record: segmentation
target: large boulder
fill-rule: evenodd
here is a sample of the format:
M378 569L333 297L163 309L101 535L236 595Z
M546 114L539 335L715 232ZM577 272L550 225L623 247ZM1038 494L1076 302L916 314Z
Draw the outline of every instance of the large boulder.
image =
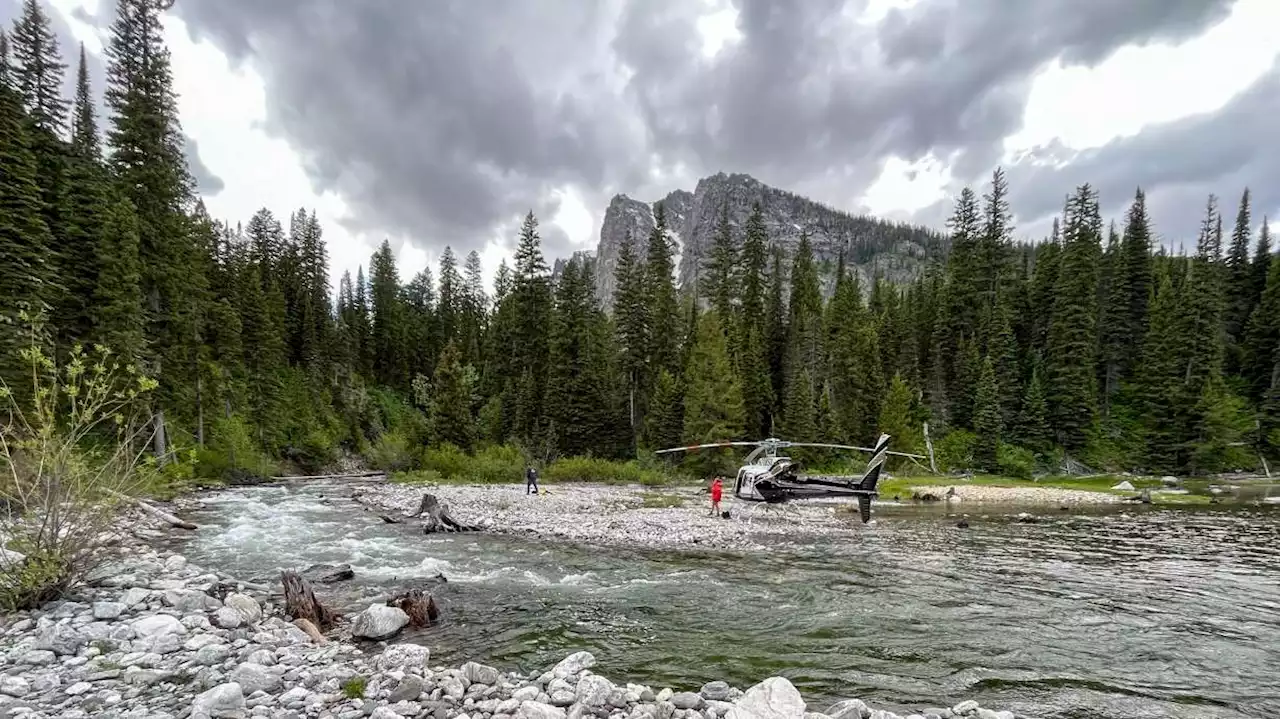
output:
M254 624L262 620L263 615L261 607L255 598L239 593L232 593L227 595L223 603L228 607L234 609L241 617L242 622L246 624Z
M214 687L198 695L193 701L191 707L191 717L195 719L244 716L245 700L242 687L234 682L228 682Z
M735 707L742 710L759 719L803 719L806 709L806 705L797 689L784 677L771 677L757 684L746 691L743 697L736 702Z
M409 672L415 670L419 672L427 668L430 656L429 648L421 645L407 643L390 646L375 660L375 665L380 671L387 672L398 670Z
M303 578L312 583L330 584L354 578L354 571L350 565L345 563L337 565L315 564L300 572Z
M377 604L372 604L352 620L351 632L354 637L376 640L387 639L399 633L410 621L408 615L400 609Z
M585 651L580 651L568 656L557 664L552 671L553 675L558 678L567 678L580 674L583 670L591 668L595 665L596 661L593 655Z

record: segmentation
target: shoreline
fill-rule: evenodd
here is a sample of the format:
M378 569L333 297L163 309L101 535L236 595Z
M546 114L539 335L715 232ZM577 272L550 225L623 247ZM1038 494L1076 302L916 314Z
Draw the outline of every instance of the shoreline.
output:
M136 539L124 539L120 558L94 571L95 585L72 590L73 598L0 618L0 712L8 716L122 719L249 717L371 719L588 719L900 719L897 713L872 709L853 697L828 707L808 707L797 690L783 677L771 677L743 691L717 681L698 687L653 688L635 684L617 684L591 671L596 661L588 652L576 652L538 676L526 676L470 661L460 667L431 666L429 648L414 644L357 644L348 637L362 615L399 611L384 607L356 615L318 641L281 615L274 589L255 586L192 565L181 555ZM964 701L950 708L920 709L917 718L1016 719L1013 713L981 709L975 701Z
M408 518L416 510L424 493L434 494L462 522L479 526L487 534L531 537L638 549L759 551L805 546L829 538L852 539L875 526L875 504L891 508L945 506L957 513L991 508L1057 510L1063 507L1114 506L1124 502L1123 497L1104 492L1051 488L1006 488L985 485L955 485L962 502L943 501L947 486L920 486L911 489L936 495L939 502L891 501L883 495L873 504L873 522L864 526L853 510L853 503L838 500L807 500L780 510L726 498L720 508L730 512L730 519L709 516L709 497L697 487L651 487L576 483L543 486L544 494L526 495L523 485L357 483L350 488L350 497L369 511Z

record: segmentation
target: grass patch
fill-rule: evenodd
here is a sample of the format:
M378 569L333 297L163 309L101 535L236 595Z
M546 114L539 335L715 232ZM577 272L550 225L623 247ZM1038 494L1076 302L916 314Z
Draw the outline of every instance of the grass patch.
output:
M350 678L341 685L341 689L345 698L354 700L363 698L367 684L367 679L358 675Z
M640 495L643 508L674 508L683 507L685 503L685 498L681 496L672 494L650 493L645 493Z

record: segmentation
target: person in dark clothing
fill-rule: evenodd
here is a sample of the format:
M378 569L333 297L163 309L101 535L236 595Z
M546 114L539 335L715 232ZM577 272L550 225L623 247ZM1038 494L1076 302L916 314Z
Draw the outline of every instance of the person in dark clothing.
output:
M538 474L536 468L530 466L526 472L526 494L539 494L538 484L537 486Z

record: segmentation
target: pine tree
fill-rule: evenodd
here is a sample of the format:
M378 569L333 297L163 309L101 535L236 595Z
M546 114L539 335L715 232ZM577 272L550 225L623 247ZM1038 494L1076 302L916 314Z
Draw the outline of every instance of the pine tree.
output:
M735 331L736 343L741 355L738 359L739 378L745 415L745 431L751 436L767 436L770 430L770 411L773 401L773 391L770 370L767 328L765 320L765 297L766 269L768 261L768 240L761 206L756 203L747 221L742 251L741 274L738 285L740 314L738 326Z
M0 84L0 182L0 327L0 376L12 381L21 366L17 353L19 346L30 336L19 315L24 311L33 317L45 309L45 298L48 294L50 232L41 213L40 188L36 180L36 164L28 141L23 112L18 96L8 86Z
M96 114L90 83L84 44L81 43L77 69L76 90L73 113L71 119L71 145L73 153L78 157L91 159L97 162L101 157L101 146L98 130Z
M973 453L974 462L978 468L993 471L998 470L998 450L1004 425L1002 415L1000 389L996 377L995 367L990 355L983 358L975 393L973 426L976 437Z
M1226 347L1226 365L1229 371L1235 372L1243 360L1243 341L1248 320L1259 299L1260 290L1255 287L1252 262L1250 256L1252 240L1250 193L1246 187L1242 196L1225 264L1226 284L1225 312L1223 317Z
M92 310L95 341L113 351L126 364L136 363L144 354L145 318L141 290L141 269L139 265L139 242L137 220L131 204L126 199L118 199L111 207L106 217L97 252L97 275L92 297Z
M838 276L834 295L828 306L827 341L832 412L840 429L840 438L852 442L870 441L884 390L876 329L864 307L856 276L850 277L841 272Z
M1258 305L1253 312L1247 326L1242 361L1242 375L1250 396L1259 401L1263 400L1273 381L1272 372L1275 348L1280 344L1280 262L1269 261L1267 280Z
M56 138L65 128L68 103L62 95L62 85L66 65L62 61L56 35L53 30L51 21L38 0L24 0L21 17L15 22L10 40L13 66L12 71L32 125Z
M463 310L464 296L463 280L457 266L456 258L451 247L446 246L441 255L439 266L439 287L435 321L441 343L447 343L458 340L460 315Z
M598 439L608 434L611 418L607 372L595 347L598 337L594 326L599 310L596 304L589 274L579 259L573 258L566 266L556 289L555 306L550 333L550 377L547 390L547 415L554 427L558 449L562 455L569 456L598 453Z
M675 376L665 370L660 372L655 382L650 412L646 418L645 432L647 445L656 448L663 448L675 446L681 442L684 420L684 399L681 385Z
M766 302L763 323L764 360L767 371L770 390L766 424L777 424L782 420L786 375L786 357L788 349L787 305L785 299L786 278L784 268L784 256L782 248L776 247L771 252L772 258L769 280L769 291Z
M678 341L680 333L680 314L673 279L672 249L666 226L665 211L660 202L655 209L655 227L650 235L647 247L645 270L645 287L648 324L648 340L649 354L647 366L651 374L666 370L673 372L679 371L679 360Z
M711 252L711 257L706 284L706 296L711 306L727 323L733 316L733 301L736 293L734 284L737 272L737 250L733 240L726 201L722 205Z
M730 365L725 336L715 311L709 311L700 318L697 338L685 379L684 421L683 438L689 444L735 439L743 437L745 416L740 387Z
M470 409L471 391L461 360L461 354L455 342L445 344L433 376L429 418L429 435L433 443L449 443L465 451L471 449L474 443L475 425Z
M644 266L636 261L630 237L621 246L615 272L614 315L622 358L621 366L627 380L628 394L628 412L633 430L638 432L643 415L643 392L649 381L647 361L649 330L644 282Z
M536 219L530 211L523 222L515 255L516 266L511 300L513 304L513 345L510 359L521 373L518 385L510 388L511 405L517 409L514 428L517 437L526 442L536 442L542 439L545 428L545 398L549 358L548 333L552 311L552 301L549 271L542 254Z
M1039 362L1033 368L1023 396L1016 426L1015 438L1017 443L1029 449L1039 452L1046 452L1052 447L1053 435L1048 423L1048 407L1040 376Z
M374 354L371 325L371 307L368 295L368 285L361 265L357 269L351 307L351 330L355 340L354 344L357 361L356 370L363 375L371 377L373 373Z
M912 390L900 375L895 374L889 383L877 421L877 432L890 435L894 451L911 452L918 450L923 442L921 432L914 418L915 410Z
M1092 187L1084 184L1068 202L1064 231L1065 238L1046 352L1050 415L1061 444L1072 452L1083 448L1096 411L1097 303L1101 246L1101 227L1096 194Z
M405 333L404 312L395 259L388 241L384 240L379 249L371 258L370 285L370 294L372 302L372 315L371 338L374 376L383 384L403 390L408 388L407 363L404 351L404 339Z
M1151 469L1158 471L1175 471L1183 465L1183 444L1186 433L1187 418L1185 372L1189 351L1184 340L1188 322L1181 308L1183 298L1167 268L1161 268L1151 307L1150 326L1142 352L1142 372L1140 376L1140 394L1148 462Z

